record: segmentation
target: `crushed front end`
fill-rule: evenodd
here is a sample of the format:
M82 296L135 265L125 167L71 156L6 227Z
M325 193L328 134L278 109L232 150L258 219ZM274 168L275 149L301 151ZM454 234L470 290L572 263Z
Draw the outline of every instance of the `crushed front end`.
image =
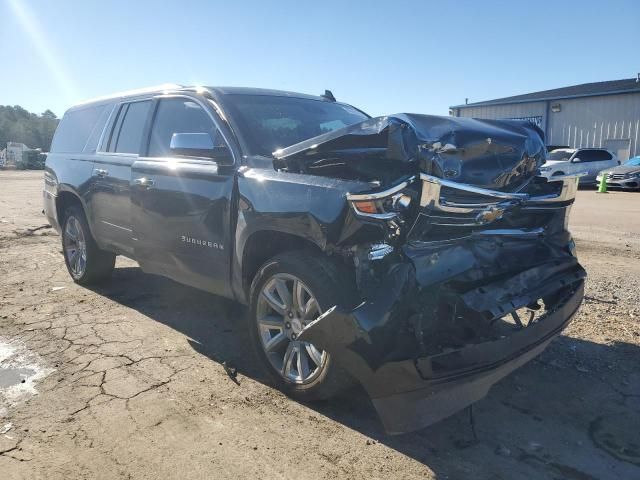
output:
M401 433L421 428L448 416L483 397L494 383L541 352L552 338L560 333L577 311L582 300L585 272L577 261L573 242L566 226L569 209L574 198L578 179L574 177L557 178L553 183L542 179L529 185L532 193L507 194L440 180L427 175L421 175L420 211L403 244L387 251L374 244L360 260L360 282L366 300L350 312L337 306L306 329L300 338L328 351L360 381L369 393L388 433Z
M365 387L388 433L402 433L419 429L448 416L485 396L493 384L543 351L547 344L570 322L581 304L586 274L576 259L574 243L567 229L569 212L577 191L578 177L572 176L545 178L536 175L540 162L526 150L540 146L544 150L542 138L536 131L504 137L500 143L503 155L486 149L491 139L479 140L486 131L465 125L465 132L478 134L464 148L457 144L436 140L416 142L435 159L430 165L416 153L412 157L421 168L382 188L347 195L350 207L341 238L346 241L335 250L351 256L363 302L352 310L338 305L301 331L299 338L327 351ZM367 227L377 226L382 233L375 241L360 241ZM446 179L455 170L460 178L481 178L476 184ZM481 155L471 147L484 142ZM504 149L505 139L512 142L512 149ZM503 161L510 156L523 161ZM389 140L387 148L398 147ZM494 163L487 169L487 157Z

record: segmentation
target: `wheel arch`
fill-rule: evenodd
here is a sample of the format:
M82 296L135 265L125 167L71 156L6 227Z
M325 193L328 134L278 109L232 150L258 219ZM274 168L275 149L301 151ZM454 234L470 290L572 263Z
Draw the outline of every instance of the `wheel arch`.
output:
M70 206L78 206L84 212L91 234L94 235L92 222L87 210L85 203L80 196L74 191L61 186L57 194L55 205L57 217L61 230L64 228L64 213Z
M317 254L324 254L321 247L307 238L294 234L276 230L259 230L252 233L247 239L242 250L241 265L241 274L243 293L248 300L251 283L260 266L265 263L268 259L286 251L299 250L307 250Z

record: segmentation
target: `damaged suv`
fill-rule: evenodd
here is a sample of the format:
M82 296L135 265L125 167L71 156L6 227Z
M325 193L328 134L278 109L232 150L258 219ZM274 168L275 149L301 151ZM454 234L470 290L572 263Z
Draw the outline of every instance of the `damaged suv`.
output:
M298 400L330 398L356 380L365 388L389 434L416 430L445 417L483 397L494 383L541 352L574 316L582 300L585 272L578 263L567 223L579 180L574 176L540 177L539 168L546 156L542 132L530 123L405 114L372 118L356 108L336 101L330 91L319 97L260 89L167 86L103 98L71 108L61 121L47 159L44 194L45 214L61 235L65 262L73 280L83 285L105 280L113 271L116 254L135 259L143 270L249 304L249 330L258 356L278 386Z

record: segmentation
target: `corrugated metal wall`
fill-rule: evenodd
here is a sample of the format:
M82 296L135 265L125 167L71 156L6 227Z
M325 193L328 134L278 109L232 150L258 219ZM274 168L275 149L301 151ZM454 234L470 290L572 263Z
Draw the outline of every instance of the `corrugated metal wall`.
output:
M550 104L555 105L560 105L560 112L549 112L547 135L549 144L562 144L574 147L611 147L615 144L627 143L628 147L627 155L632 156L639 155L640 103L640 94L623 94L615 95L562 100ZM624 140L624 142L606 142L609 140Z
M531 116L543 116L541 128L546 132L547 144L566 145L577 148L584 147L605 147L616 151L622 160L634 156L640 155L640 94L626 94L558 100L546 102L468 107L456 109L455 113L461 116L469 117L498 119L503 118L519 118ZM551 106L560 106L560 112L553 112Z
M496 105L480 106L460 108L460 112L459 116L466 117L494 119L515 118L520 118L534 116L539 116L543 117L543 121L541 128L545 129L546 102L536 102L534 103L511 104L505 105Z

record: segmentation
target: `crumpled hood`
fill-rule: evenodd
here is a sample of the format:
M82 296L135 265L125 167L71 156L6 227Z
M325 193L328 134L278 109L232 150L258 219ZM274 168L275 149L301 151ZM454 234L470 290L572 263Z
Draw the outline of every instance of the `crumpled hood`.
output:
M445 179L492 189L514 191L533 176L544 161L546 153L542 131L530 122L509 120L486 120L413 114L397 114L374 118L324 134L274 152L275 166L292 171L350 179L377 180L384 184L401 174L419 171Z

